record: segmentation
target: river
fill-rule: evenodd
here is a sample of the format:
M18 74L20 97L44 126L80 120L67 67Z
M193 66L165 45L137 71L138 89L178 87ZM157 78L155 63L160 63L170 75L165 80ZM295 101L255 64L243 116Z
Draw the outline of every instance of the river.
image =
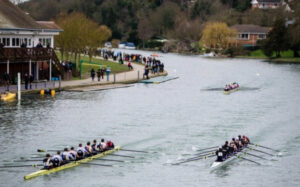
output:
M128 149L148 151L149 153L137 153L121 151L117 154L135 156L135 159L109 156L106 158L124 160L124 163L101 161L93 161L93 163L112 164L116 167L104 167L93 165L84 165L52 174L24 181L24 175L34 172L38 168L28 167L0 169L0 186L142 186L257 186L300 186L300 168L298 162L300 158L300 114L299 110L300 98L300 66L293 64L273 64L258 60L206 58L199 56L188 56L172 54L162 54L161 59L170 75L177 75L179 79L160 84L135 84L133 87L95 92L60 92L53 98L47 96L42 98L38 95L23 95L21 105L14 103L0 103L0 164L40 164L41 162L10 163L6 160L19 160L21 156L29 158L44 154L35 152L38 148L47 149L62 149L66 146L75 145L102 138L114 140L115 144ZM210 166L214 159L200 160L179 165L171 165L180 159L192 157L196 149L220 145L239 134L247 134L252 142L280 150L280 156L271 156L261 153L252 151L252 153L274 161L267 161L248 155L243 157L262 163L260 165L244 160L237 159L214 171L210 171ZM224 96L222 89L225 84L235 81L241 84L241 90ZM266 149L256 148L272 154L278 154ZM138 52L148 55L152 52Z

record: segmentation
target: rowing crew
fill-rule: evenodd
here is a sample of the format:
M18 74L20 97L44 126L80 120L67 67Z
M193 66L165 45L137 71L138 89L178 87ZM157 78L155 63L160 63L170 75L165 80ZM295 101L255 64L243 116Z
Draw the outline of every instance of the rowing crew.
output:
M232 140L229 144L227 140L225 143L225 144L216 151L217 161L221 162L225 160L229 157L235 154L240 151L250 143L250 141L248 137L244 135L243 136L239 135L238 137L234 138L232 138Z
M90 142L87 142L86 146L83 147L81 143L79 144L77 149L75 151L74 147L71 147L69 151L66 147L63 152L57 151L57 154L52 156L52 158L50 154L46 154L46 158L43 161L44 165L44 169L52 169L52 168L60 166L69 162L69 161L73 161L80 160L84 158L89 157L94 155L114 148L114 142L110 141L105 142L105 140L101 138L101 142L97 143L97 140L94 140L92 145Z
M231 90L239 87L239 84L235 82L232 83L228 85L225 85L224 91L230 91Z

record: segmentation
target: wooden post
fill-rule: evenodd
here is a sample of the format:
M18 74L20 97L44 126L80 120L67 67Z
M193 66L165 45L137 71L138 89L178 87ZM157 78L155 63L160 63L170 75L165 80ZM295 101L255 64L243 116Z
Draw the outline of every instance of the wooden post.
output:
M9 63L10 63L8 59L7 61L7 74L9 74Z
M140 71L138 70L137 74L138 72L138 82L140 79Z
M61 75L59 75L59 91L61 91Z
M21 99L21 75L19 72L17 76L18 76L18 89L17 87L18 91L18 101L22 100Z
M116 79L116 73L114 73L114 78L113 76L114 80L113 82L115 85Z
M39 80L39 62L37 60L36 65L36 80Z
M50 59L49 64L49 80L51 83L52 75L52 59Z
M32 62L30 58L29 63L29 75L32 75Z

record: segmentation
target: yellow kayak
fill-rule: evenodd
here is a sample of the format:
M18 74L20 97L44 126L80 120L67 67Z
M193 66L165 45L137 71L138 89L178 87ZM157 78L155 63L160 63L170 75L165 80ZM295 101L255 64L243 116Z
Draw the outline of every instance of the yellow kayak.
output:
M4 101L9 101L15 99L16 95L16 93L10 93L10 92L6 94L1 94L1 100Z

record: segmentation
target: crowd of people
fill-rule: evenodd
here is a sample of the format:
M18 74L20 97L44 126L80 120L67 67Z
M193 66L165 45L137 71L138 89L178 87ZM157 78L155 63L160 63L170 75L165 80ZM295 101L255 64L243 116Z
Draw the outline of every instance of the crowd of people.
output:
M55 155L51 156L50 154L46 154L46 156L44 160L43 159L44 169L48 169L48 170L68 163L72 161L76 161L93 156L94 155L113 149L115 147L113 142L111 141L106 141L106 143L104 139L100 139L102 140L98 143L95 139L92 144L88 141L84 147L81 143L80 143L77 148L71 147L70 150L68 148L64 148L63 152L58 151Z
M233 82L233 83L225 85L224 90L225 91L229 91L235 89L239 87L239 84L235 82Z
M221 162L225 160L240 151L250 143L250 141L248 137L244 135L243 136L239 135L238 137L234 138L232 138L231 142L226 141L224 145L218 148L218 149L216 152L217 160L215 161Z

